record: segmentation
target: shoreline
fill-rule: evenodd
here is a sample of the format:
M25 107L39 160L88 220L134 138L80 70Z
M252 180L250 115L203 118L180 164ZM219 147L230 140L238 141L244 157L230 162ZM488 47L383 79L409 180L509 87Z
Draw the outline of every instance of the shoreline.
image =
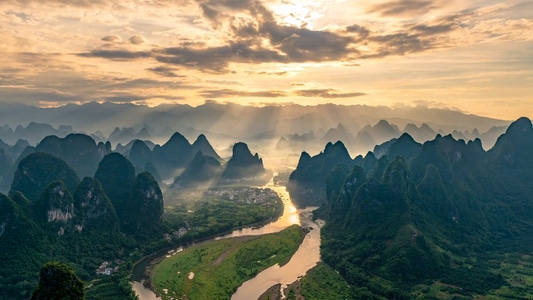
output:
M260 228L277 221L283 216L285 206L281 195L278 199L282 209L276 211L276 214L265 220L237 227L188 242L178 242L173 245L144 256L134 263L129 275L129 282L137 282L156 295L160 299L160 295L152 284L154 267L160 262L165 259L166 253L170 250L182 247L184 249L194 245L200 244L223 237L233 232L245 229L251 229ZM141 267L143 272L137 276L134 276L135 271L141 264L145 265ZM241 236L239 237L231 237L234 238L250 238L255 236ZM137 295L137 292L132 287L132 288Z

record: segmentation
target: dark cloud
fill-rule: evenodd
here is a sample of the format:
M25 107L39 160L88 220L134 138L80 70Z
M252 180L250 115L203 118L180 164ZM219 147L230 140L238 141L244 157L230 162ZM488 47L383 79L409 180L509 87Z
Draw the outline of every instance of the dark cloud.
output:
M333 32L323 31L316 31L303 28L299 28L288 26L281 26L273 22L266 22L259 31L269 38L271 45L287 56L290 62L326 61L344 59L355 51L354 49L349 49L349 45L353 42L353 38L348 36L342 36Z
M287 71L273 72L269 72L263 71L259 72L251 71L247 71L246 74L255 75L266 75L271 76L269 75L278 76L284 76L288 74L288 72Z
M200 5L199 5L202 10L204 17L212 21L212 23L216 26L214 27L218 27L220 23L219 24L218 18L219 14L218 10L217 10L212 7L207 3L200 3Z
M207 98L217 98L240 97L255 97L270 98L283 97L287 96L287 93L280 91L244 91L228 89L220 89L218 90L205 90L199 93L201 95Z
M140 35L135 35L131 37L130 36L129 41L130 43L136 45L138 45L146 43L146 38L144 36Z
M338 93L336 90L332 89L307 89L305 90L300 90L294 91L295 95L306 97L329 98L349 98L363 96L367 94L365 93L358 92L344 93Z
M117 43L122 41L122 40L119 36L113 35L111 36L106 36L101 39L103 41L114 43Z
M346 27L346 31L349 33L356 33L360 36L359 37L361 40L367 38L370 34L370 30L362 26L356 24Z
M166 67L160 66L161 67L148 68L147 70L161 76L168 77L184 77L186 76L176 74L175 71L177 71L173 68Z
M81 53L77 55L87 57L93 57L104 58L114 60L128 60L142 58L147 58L151 57L151 51L140 51L118 50L108 50L98 49L87 53Z
M391 1L374 5L367 12L373 13L377 13L383 16L411 16L418 15L426 13L437 6L433 5L433 1L425 0L398 0L394 1Z
M169 48L157 50L154 54L155 59L160 62L184 66L219 73L228 72L227 66L230 62L243 63L287 62L287 58L276 51L265 49L253 49L248 45L244 43L231 43L226 46L203 48L204 49L184 48Z
M403 30L390 34L372 31L364 26L355 24L338 31L316 30L279 24L269 10L258 0L215 0L197 1L205 18L211 21L214 26L226 26L220 30L227 34L226 45L210 46L188 40L180 47L158 48L148 51L100 49L79 55L90 57L98 57L116 60L129 60L150 58L164 64L196 69L204 72L217 73L225 73L232 72L229 64L236 63L252 64L271 63L293 63L339 61L350 63L357 59L379 58L394 55L403 55L443 47L445 40L437 38L457 28L453 22L441 20L434 24L410 24ZM397 0L375 5L370 10L385 15L412 13L426 11L436 6L430 0ZM173 71L158 69L149 70L163 76L172 77ZM364 45L368 50L362 53L357 49L357 45ZM259 75L284 75L281 73L266 73L254 72ZM250 17L235 17L235 12L242 12ZM141 36L139 42L145 41Z
M131 93L117 93L108 96L104 96L98 100L103 100L107 102L124 103L132 103L130 102L139 103L146 102L151 99L158 98L156 99L177 100L182 100L185 98L180 96L154 95L149 95L143 96Z
M452 23L448 24L430 25L426 25L422 24L411 27L410 30L413 31L417 32L424 35L433 35L438 34L447 33L454 30L457 26L456 24Z
M377 58L392 55L402 55L424 51L434 48L433 40L429 39L422 39L419 35L403 32L399 33L371 37L368 39L380 45L380 50L375 53L359 57L365 59L370 58Z
M172 89L176 88L185 89L193 89L197 88L195 86L178 82L161 80L149 79L145 78L131 79L118 78L116 79L108 79L114 83L107 85L105 89L114 90L121 90L140 89L163 88Z

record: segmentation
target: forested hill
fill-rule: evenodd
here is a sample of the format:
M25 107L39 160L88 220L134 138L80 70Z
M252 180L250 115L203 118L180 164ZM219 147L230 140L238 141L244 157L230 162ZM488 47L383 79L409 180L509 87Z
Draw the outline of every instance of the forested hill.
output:
M37 282L37 274L42 264L51 261L68 262L85 281L94 278L96 269L105 261L114 263L116 267L133 247L147 241L162 225L163 197L158 184L149 172L142 172L136 176L132 165L122 154L112 153L105 156L98 166L94 177L86 177L81 181L75 171L63 160L50 154L35 152L25 157L19 164L12 183L9 195L0 194L0 251L2 258L0 273L0 299L28 299ZM131 290L127 282L120 287L126 289L125 294L131 294Z
M386 298L413 298L414 285L439 282L452 286L463 296L468 297L477 294L484 294L510 284L500 273L498 267L486 268L487 258L497 254L529 253L533 244L533 183L533 128L530 119L521 118L510 125L491 150L484 151L479 140L471 141L456 140L449 136L439 136L421 145L405 136L390 145L384 155L378 158L372 153L348 161L344 151L336 151L337 155L333 155L333 146L329 144L324 152L314 157L303 153L296 171L291 175L290 195L303 192L310 193L311 182L316 182L316 193L321 193L328 199L316 215L328 221L322 232L322 259L336 269L356 290Z

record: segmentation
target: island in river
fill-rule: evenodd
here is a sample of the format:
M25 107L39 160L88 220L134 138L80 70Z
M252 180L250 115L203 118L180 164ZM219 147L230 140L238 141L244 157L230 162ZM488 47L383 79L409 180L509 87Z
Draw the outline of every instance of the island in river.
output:
M250 279L263 270L273 265L287 263L298 247L305 236L304 230L298 225L293 225L277 233L258 236L250 236L231 239L223 239L189 247L179 254L166 259L157 265L153 277L153 282L159 294L165 299L179 299L183 298L194 299L226 299L244 282ZM192 272L195 276L189 276Z
M235 230L230 234L217 238L218 239L226 239L238 237L260 235L271 233L278 232L294 224L300 225L305 228L312 228L286 266L290 268L294 272L287 272L287 269L275 265L260 273L255 277L241 286L233 296L234 299L256 299L266 290L271 286L282 283L284 287L301 277L320 260L319 248L320 246L320 226L311 220L311 213L314 208L310 208L302 211L296 209L284 187L276 187L270 186L270 188L277 192L283 202L284 207L283 214L278 220L261 227L251 227ZM133 282L134 289L140 300L148 300L157 299L155 294L138 282ZM165 287L160 290L164 293L164 289L170 289ZM161 257L165 258L166 252ZM226 296L227 298L231 293Z

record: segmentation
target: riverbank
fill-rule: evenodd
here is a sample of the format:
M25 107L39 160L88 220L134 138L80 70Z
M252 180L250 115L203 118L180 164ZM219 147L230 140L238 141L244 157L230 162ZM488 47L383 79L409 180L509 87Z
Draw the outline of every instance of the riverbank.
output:
M316 223L312 219L312 211L317 208L308 208L300 211L300 220L303 227L311 229L304 239L295 253L287 264L282 266L275 265L265 270L258 274L252 279L242 284L232 296L231 300L241 300L258 299L263 292L275 285L280 284L284 287L295 281L300 277L305 275L307 271L315 266L320 260L320 229L325 223L319 219Z
M147 271L147 268L151 268L155 264L153 261L158 258L164 259L168 251L180 247L185 247L212 240L238 237L243 236L254 236L277 232L282 230L293 224L300 224L299 215L297 210L294 206L285 188L280 186L267 186L278 193L283 209L276 210L276 215L272 218L257 223L235 228L233 231L226 231L186 243L177 243L172 246L146 256L136 262L131 273L130 280L132 288L139 298L139 300L158 300L154 292L154 288L150 286L150 276Z
M237 231L238 232L242 230L259 228L277 221L284 215L284 203L280 196L279 203L275 205L277 207L272 216L258 222L233 227L230 229L218 232L192 240L182 239L177 240L174 244L161 249L155 252L145 255L134 263L130 276L130 280L136 282L144 281L148 285L150 278L150 268L165 258L168 251L182 247L186 247L219 238L225 237Z
M153 284L159 292L172 298L205 299L227 299L237 288L243 282L252 278L263 270L273 265L282 265L289 261L301 243L304 238L306 230L297 225L293 225L277 233L251 237L243 237L231 239L224 239L193 246L185 250L178 255L167 258L155 267L153 277ZM192 279L187 275L194 274Z

